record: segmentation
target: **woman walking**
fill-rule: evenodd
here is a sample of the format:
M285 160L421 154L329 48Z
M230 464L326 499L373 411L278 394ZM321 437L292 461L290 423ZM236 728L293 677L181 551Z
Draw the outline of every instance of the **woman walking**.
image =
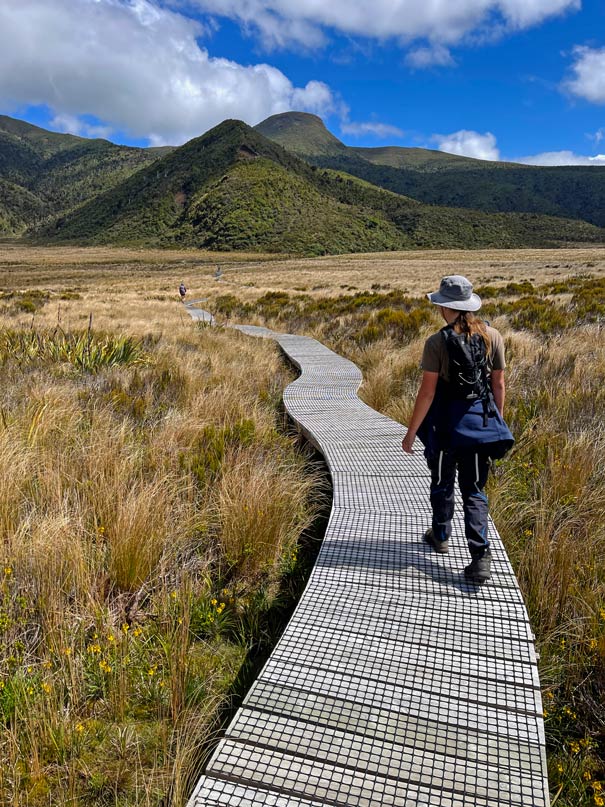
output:
M446 553L452 530L456 469L463 503L465 534L472 561L464 570L465 577L474 582L483 583L491 577L491 555L488 531L488 502L484 490L492 458L500 458L515 443L502 417L505 397L504 371L505 367L504 345L501 334L474 314L481 306L481 299L472 292L472 285L465 277L456 275L443 278L438 291L426 296L438 307L446 325L426 341L421 364L423 375L406 436L402 443L403 450L410 454L416 435L424 443L427 462L431 475L430 495L432 510L432 524L423 537L437 553Z

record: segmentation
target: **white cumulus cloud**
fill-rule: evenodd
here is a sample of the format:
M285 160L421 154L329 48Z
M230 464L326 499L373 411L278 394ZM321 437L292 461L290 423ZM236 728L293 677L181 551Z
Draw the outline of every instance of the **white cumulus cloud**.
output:
M605 102L605 48L594 48L579 46L574 49L575 61L571 69L573 74L563 85L568 91L593 103L601 104Z
M605 155L599 154L592 156L579 155L569 150L561 150L563 151L546 152L531 156L514 159L515 162L539 166L558 166L571 165L594 166L605 166Z
M383 139L391 137L401 138L405 135L404 131L393 125L376 122L348 122L340 124L340 129L343 134L355 137L361 137L367 135L372 135L378 138Z
M51 120L49 125L51 129L65 133L92 138L102 138L107 139L111 137L113 131L110 126L95 125L87 122L78 116L67 114L58 114Z
M432 141L436 143L440 151L462 156L485 160L496 161L500 159L500 154L495 136L490 131L483 134L470 130L460 130L450 134L436 134L431 137Z
M427 39L432 49L436 44L455 44L472 32L480 32L485 35L486 30L521 29L538 24L548 18L581 8L581 0L427 0L331 0L327 2L320 0L189 0L199 8L219 16L225 16L238 21L247 29L256 32L267 46L282 47L294 41L312 49L324 43L328 31L333 30L349 35L382 39L397 38L407 42L417 39ZM415 58L422 60L428 55L421 51Z
M447 67L456 65L451 53L448 48L440 44L434 44L427 47L418 47L410 50L406 56L406 62L409 66L420 69L435 66L443 66Z
M101 131L122 130L136 138L147 138L153 144L178 144L202 133L227 118L238 118L254 125L270 115L296 108L325 115L338 105L328 85L314 80L298 88L279 70L267 64L244 66L224 58L213 58L195 39L205 31L198 22L147 0L0 0L0 105L7 111L27 105L47 105L53 112L57 126L62 125L69 131L92 134L82 116L91 116L100 121Z
M448 153L485 160L510 162L538 166L562 166L566 165L587 166L605 166L605 154L587 155L581 155L569 150L545 152L527 156L510 158L502 156L495 137L490 131L483 134L470 130L460 130L447 135L433 135L431 141L437 144L439 150Z

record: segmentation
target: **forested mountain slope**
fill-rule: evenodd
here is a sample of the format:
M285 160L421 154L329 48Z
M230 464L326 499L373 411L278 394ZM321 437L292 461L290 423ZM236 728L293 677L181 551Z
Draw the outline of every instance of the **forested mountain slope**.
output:
M581 219L601 227L605 226L605 166L569 166L547 167L478 160L426 149L396 147L368 148L347 147L327 130L319 117L303 113L284 113L267 118L256 129L314 165L347 172L378 186L429 204L468 208L490 212L525 212Z

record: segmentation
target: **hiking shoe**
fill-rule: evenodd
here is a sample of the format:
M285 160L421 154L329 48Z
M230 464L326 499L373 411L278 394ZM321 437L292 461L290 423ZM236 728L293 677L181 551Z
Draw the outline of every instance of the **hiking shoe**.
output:
M448 553L449 549L449 544L448 539L442 541L438 541L435 537L432 528L429 528L424 534L423 539L438 553Z
M491 568L491 554L488 549L485 554L480 558L474 558L471 563L464 570L465 577L473 582L482 583L490 579L491 575L490 566Z

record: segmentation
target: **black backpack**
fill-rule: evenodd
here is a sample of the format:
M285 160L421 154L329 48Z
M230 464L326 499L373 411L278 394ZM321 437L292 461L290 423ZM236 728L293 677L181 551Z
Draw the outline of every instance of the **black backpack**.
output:
M463 333L457 333L451 324L441 330L444 339L449 361L449 382L447 386L447 393L450 398L470 401L481 400L487 403L490 399L490 390L487 374L487 352L484 339L477 333L469 337Z
M501 459L514 444L514 439L495 404L488 379L487 366L487 352L484 340L478 333L469 338L456 332L451 324L441 330L444 339L449 361L449 383L439 377L436 395L429 410L418 431L418 436L425 446L425 456L435 458L441 450L459 450L483 451L492 459Z

